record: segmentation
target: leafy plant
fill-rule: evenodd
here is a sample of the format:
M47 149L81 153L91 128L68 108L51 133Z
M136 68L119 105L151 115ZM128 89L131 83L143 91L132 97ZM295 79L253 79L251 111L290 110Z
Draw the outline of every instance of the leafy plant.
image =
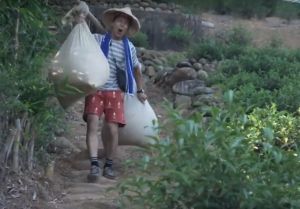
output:
M133 44L137 47L141 47L148 48L149 46L149 44L147 34L144 33L139 31L139 32L135 34L135 35L132 39Z
M265 142L271 143L271 146L278 146L283 149L289 150L298 148L300 143L299 139L299 132L300 122L299 118L295 118L292 114L282 111L283 112L278 111L275 104L271 104L273 105L264 109L260 108L255 108L252 113L248 116L249 120L249 124L246 129L246 133L248 130L247 139L249 140L255 145L256 149ZM268 131L269 133L265 132Z
M237 90L236 97L240 99L237 101L246 106L254 106L258 107L269 106L272 102L277 104L278 110L287 110L294 113L298 109L300 102L298 91L299 82L298 81L300 76L299 71L299 54L298 50L288 50L281 48L273 48L269 47L263 48L255 48L248 46L247 48L243 49L240 55L233 56L233 58L225 60L220 63L218 71L210 77L210 82L215 85L220 84L225 90L232 89ZM228 47L223 47L223 57L228 56Z
M176 25L170 29L169 30L167 34L168 37L183 44L183 45L187 45L191 42L192 34L191 32L183 28L183 27L179 25Z
M298 170L300 169L298 148L288 151L273 145L274 139L290 118L282 119L283 114L274 111L265 118L256 111L250 118L235 102L233 91L228 91L225 96L226 101L224 109L208 108L211 116L208 120L204 120L204 114L199 112L188 118L183 118L177 111L170 109L169 120L166 124L168 128L168 136L158 139L156 144L152 146L147 154L135 164L136 175L119 184L120 193L125 205L121 208L126 208L126 201L131 203L127 208L132 208L132 205L137 205L137 208L156 209L183 208L222 209L243 208L247 209L260 208L276 208L280 209L297 208L299 203L300 193L298 186L299 179ZM262 144L259 154L248 140L261 140ZM277 118L278 125L271 127L267 121L273 123L272 119ZM282 133L293 136L292 132L284 131ZM260 123L260 119L264 119L265 123ZM265 114L269 110L264 110Z
M1 143L9 143L10 138L8 130L15 129L14 121L18 120L22 121L22 136L19 142L14 144L14 146L19 146L25 157L32 157L33 147L37 150L46 145L43 141L51 140L53 138L54 128L60 126L62 121L63 115L56 104L49 104L54 94L53 87L47 80L45 75L47 71L47 67L46 63L57 44L55 36L48 31L48 25L55 25L57 21L46 1L40 1L36 0L30 1L11 1L5 0L0 2L0 22L2 23L0 29L0 39L3 44L0 50L0 57L1 62L0 67L0 115L3 121L0 121L0 128L3 138L1 136ZM20 158L24 168L30 167L27 163L29 159ZM38 142L37 147L34 147L34 142ZM1 125L6 123L8 127Z
M224 46L220 43L217 41L213 39L205 39L203 40L202 40L198 43L190 47L190 48L188 51L188 56L196 58L196 59L205 58L211 61L214 60L221 60L223 55L223 50Z
M186 54L183 52L173 52L169 54L166 57L167 63L168 65L173 67L176 66L177 63L185 59L186 59Z

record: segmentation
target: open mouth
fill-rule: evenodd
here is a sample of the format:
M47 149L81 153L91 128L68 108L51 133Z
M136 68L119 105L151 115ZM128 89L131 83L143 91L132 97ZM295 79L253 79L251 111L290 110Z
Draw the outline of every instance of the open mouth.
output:
M118 29L118 32L121 33L123 32L123 29Z

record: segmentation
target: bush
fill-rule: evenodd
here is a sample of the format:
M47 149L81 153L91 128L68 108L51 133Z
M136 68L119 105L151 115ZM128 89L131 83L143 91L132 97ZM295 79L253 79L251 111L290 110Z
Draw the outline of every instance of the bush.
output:
M300 122L299 118L296 118L291 114L285 111L278 111L275 104L273 104L265 109L259 108L255 108L249 116L249 124L246 129L246 132L248 132L247 137L255 147L255 149L259 149L266 142L270 143L273 146L277 146L282 149L289 150L299 149L298 148L300 144L299 130ZM269 133L265 132L268 131ZM266 138L267 133L268 135Z
M0 101L0 118L6 120L0 121L1 140L1 144L6 142L9 130L15 128L14 120L19 119L25 124L22 128L22 136L19 143L13 146L19 146L23 156L32 157L30 151L29 145L30 141L34 141L36 150L43 149L46 144L41 142L53 139L54 129L61 126L63 115L57 106L49 103L54 94L53 86L46 80L45 72L47 71L45 63L57 45L56 37L48 31L48 24L55 25L56 21L55 16L45 2L34 0L29 3L26 1L11 1L6 0L1 1L0 14L1 28L0 39L3 45L0 51L0 90L1 94ZM26 169L27 160L20 157ZM2 122L8 125L2 127Z
M139 32L135 34L135 35L132 39L133 44L137 47L142 47L147 48L149 47L148 36L144 33L139 31Z
M242 47L248 46L250 45L252 40L250 32L246 29L240 26L239 27L235 27L228 31L227 32L225 39L226 43L229 45L234 44L232 45L244 46Z
M188 56L190 57L197 58L195 59L205 58L209 60L210 61L217 60L221 60L223 56L223 45L215 40L211 39L204 39L192 46L188 51Z
M287 20L289 20L296 19L300 17L300 4L295 2L291 2L282 1L278 2L275 12L275 15L283 18Z
M211 84L221 84L225 91L229 89L237 90L237 96L241 104L261 107L265 107L274 102L280 110L287 110L291 112L297 111L300 103L300 99L298 91L300 73L299 70L299 54L298 50L290 51L280 48L256 48L248 47L243 49L240 55L236 55L231 59L225 60L220 63L218 71L210 77ZM222 49L224 58L228 52L228 46Z
M254 209L276 209L297 208L299 204L300 192L298 188L299 177L298 172L300 168L299 159L299 153L298 149L286 151L272 144L277 131L285 127L287 120L279 120L281 113L272 112L273 117L277 118L278 126L272 126L277 130L272 130L267 122L262 124L259 128L255 125L262 119L272 122L271 118L265 119L256 112L257 120L249 119L239 106L234 105L233 94L229 92L226 97L233 102L222 110L215 108L208 109L211 115L208 121L204 122L203 114L198 113L188 118L183 118L175 110L170 111L170 120L167 124L168 130L168 136L162 139L158 139L157 144L152 147L149 154L135 164L136 176L128 179L119 185L122 197L130 203L129 208L137 204L137 208L158 209L177 209L191 208L212 209L231 209L235 208ZM249 141L252 136L256 141L260 139L263 143L259 154ZM286 134L290 137L291 132L287 131Z
M179 63L177 62L181 62L181 61L186 59L186 54L181 52L173 52L171 53L166 56L167 64L169 66L174 67Z
M192 33L189 31L188 31L179 25L175 25L175 26L169 29L167 35L170 39L177 41L177 43L180 43L186 46L190 44L192 36Z

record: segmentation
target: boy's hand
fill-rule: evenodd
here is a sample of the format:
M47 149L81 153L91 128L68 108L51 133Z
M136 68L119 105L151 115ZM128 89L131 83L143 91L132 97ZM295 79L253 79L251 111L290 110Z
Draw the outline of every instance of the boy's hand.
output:
M140 102L144 103L147 99L147 95L143 92L141 93L137 93L137 96Z
M72 14L76 23L81 23L85 21L85 19L89 13L90 12L89 9L88 5L83 1L79 1L79 0L77 1L77 5L71 10L73 10Z

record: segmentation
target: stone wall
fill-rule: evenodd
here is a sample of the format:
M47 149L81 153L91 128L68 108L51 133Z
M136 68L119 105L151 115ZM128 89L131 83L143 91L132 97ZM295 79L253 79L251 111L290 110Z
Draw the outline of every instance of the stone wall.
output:
M190 15L183 13L182 7L177 5L173 3L157 3L150 0L85 0L89 6L92 13L93 13L99 20L103 11L108 8L119 7L123 7L127 6L131 7L134 14L138 17L140 21L142 26L141 31L147 35L149 43L149 48L157 50L183 50L184 44L170 38L167 34L170 29L177 25L181 26L184 29L191 32L194 37L198 37L202 35L203 29L201 19L199 16ZM62 9L63 14L75 5L75 0L66 0L62 1L58 0L49 0L50 4L58 6L59 9Z
M179 25L193 34L193 36L201 36L202 32L201 21L199 17L195 16L188 15L180 13L169 12L157 11L149 11L133 8L132 11L137 16L140 21L142 26L141 31L147 34L149 43L151 49L160 50L181 50L184 46L184 44L177 41L178 40L173 40L167 35L168 31L174 27L174 26ZM102 12L108 8L101 5L90 6L90 9L95 16L100 19Z

